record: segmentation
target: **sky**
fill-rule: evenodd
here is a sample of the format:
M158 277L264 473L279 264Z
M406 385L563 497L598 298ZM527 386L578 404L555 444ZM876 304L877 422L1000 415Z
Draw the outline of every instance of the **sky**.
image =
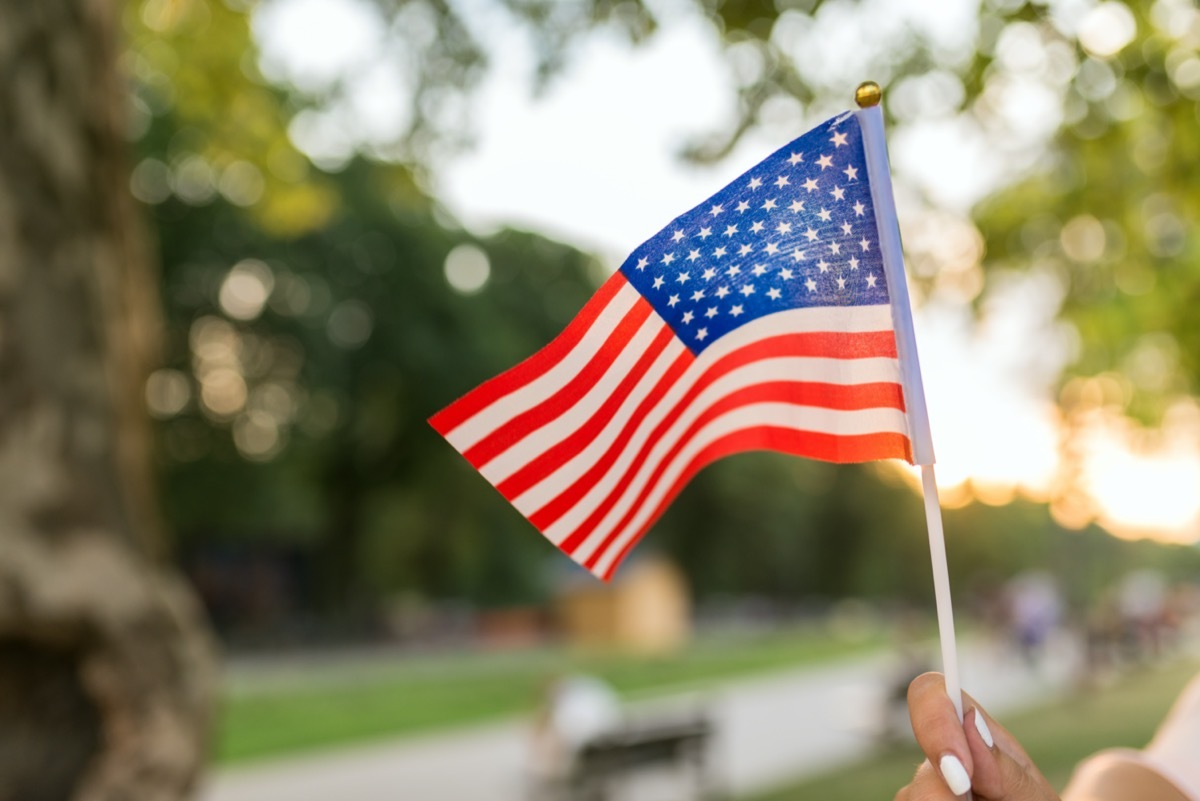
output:
M529 90L534 59L528 42L493 5L479 4L472 23L486 28L491 66L471 108L476 144L434 165L433 188L440 201L468 228L483 235L508 225L533 230L595 253L612 270L642 241L770 152L842 108L773 108L769 122L748 133L728 157L711 166L688 165L678 157L684 144L729 123L735 78L709 25L682 9L648 43L637 48L604 31L575 46L569 66L537 97ZM973 499L1002 504L1019 494L1045 501L1061 489L1063 420L1052 399L1059 371L1070 357L1073 335L1053 320L1062 291L1043 275L991 287L981 325L966 306L975 290L956 293L953 287L978 281L980 249L967 216L970 206L1035 157L1058 123L1059 105L1044 84L1020 76L1047 72L1046 57L1020 28L1000 39L998 58L1016 75L999 105L1011 107L1005 153L998 155L987 131L951 112L954 79L937 73L895 97L896 111L919 110L889 140L905 249L932 256L952 281L937 281L951 289L916 298L915 320L944 504L955 505ZM267 76L315 89L347 75L348 97L334 114L303 116L291 127L294 140L320 162L335 164L363 142L386 142L401 132L407 119L403 56L388 46L374 9L367 0L269 0L256 12L255 27ZM1187 436L1148 436L1117 416L1097 414L1077 446L1086 511L1068 502L1051 507L1062 523L1081 524L1094 516L1118 535L1194 541L1200 537L1200 475L1199 426L1185 409L1168 423ZM865 0L863 15L822 18L814 50L800 66L821 86L846 88L844 108L852 106L852 88L871 66L865 48L852 45L863 36L882 47L908 24L927 31L950 63L969 54L975 35L975 4L968 0L939 3L936 16L919 0ZM1104 27L1093 2L1059 2L1060 25L1093 31L1105 47L1119 45L1121 19Z

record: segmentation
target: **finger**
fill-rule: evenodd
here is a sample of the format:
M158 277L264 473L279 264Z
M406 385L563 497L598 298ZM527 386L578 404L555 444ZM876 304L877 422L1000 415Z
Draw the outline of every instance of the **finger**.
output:
M990 717L976 704L964 715L964 730L973 760L972 786L980 796L995 801L1040 801L1044 799L1057 799L1057 795L1012 736Z
M1037 770L1035 764L1018 741L1007 729L988 714L975 698L964 692L963 697L964 708L977 710L983 713L983 724L992 736L996 747L1013 758L1020 765L1031 770Z
M980 707L975 706L965 713L963 726L973 763L972 786L979 793L988 798L1002 797L1007 777L1000 764L997 747L990 723Z
M946 692L943 676L937 673L926 673L914 679L909 688L908 703L913 730L919 745L946 785L956 797L965 794L970 787L973 762L965 731Z
M949 789L941 776L933 767L927 759L919 767L912 781L898 792L894 797L894 801L955 801L958 797Z

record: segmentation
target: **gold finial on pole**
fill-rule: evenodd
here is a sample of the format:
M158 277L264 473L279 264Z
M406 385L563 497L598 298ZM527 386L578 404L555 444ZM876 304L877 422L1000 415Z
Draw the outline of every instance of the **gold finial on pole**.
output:
M857 88L855 94L855 98L857 105L861 108L865 108L878 105L881 101L882 91L879 85L872 81L867 81L860 84Z

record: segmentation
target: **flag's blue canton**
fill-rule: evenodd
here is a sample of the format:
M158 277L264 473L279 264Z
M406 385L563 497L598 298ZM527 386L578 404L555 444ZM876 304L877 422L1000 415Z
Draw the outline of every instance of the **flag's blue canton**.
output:
M700 205L682 215L634 251L620 269L694 354L733 329L767 314L800 307L887 304L888 298L858 119L851 113L825 122L779 150Z

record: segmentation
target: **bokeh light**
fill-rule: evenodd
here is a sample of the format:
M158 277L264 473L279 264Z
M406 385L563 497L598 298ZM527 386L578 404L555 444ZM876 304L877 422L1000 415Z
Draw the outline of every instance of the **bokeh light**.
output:
M472 294L481 290L490 279L490 262L485 252L473 245L464 244L456 247L447 254L444 265L444 272L447 281L453 289L463 294Z
M334 307L329 316L326 329L330 341L338 347L349 350L362 346L370 337L373 327L373 315L369 306L364 302L357 300L346 300Z
M239 320L252 320L260 315L272 291L274 284L274 278L270 267L260 260L247 259L237 263L228 273L221 285L219 296L219 303L222 309L229 317Z
M1128 7L1124 3L1113 0L1097 5L1086 15L1078 32L1080 44L1091 54L1100 58L1109 58L1117 54L1133 40L1137 32L1136 20Z
M155 371L148 378L145 391L145 397L148 410L156 417L163 419L173 417L182 411L191 399L191 386L188 378L182 371L164 368Z
M1061 245L1065 254L1074 261L1084 263L1097 261L1104 255L1106 240L1104 226L1092 215L1080 215L1070 220L1063 228L1060 237Z
M273 416L264 412L251 410L236 419L233 426L233 438L238 451L247 458L256 461L268 461L282 449L283 441L279 424Z
M250 206L254 204L262 197L265 184L262 174L256 166L247 161L241 160L232 163L222 171L218 184L218 189L225 198L235 205L240 206Z
M241 410L245 404L247 393L244 379L235 369L220 367L207 372L201 380L201 398L206 408L216 416L222 418L231 417Z

